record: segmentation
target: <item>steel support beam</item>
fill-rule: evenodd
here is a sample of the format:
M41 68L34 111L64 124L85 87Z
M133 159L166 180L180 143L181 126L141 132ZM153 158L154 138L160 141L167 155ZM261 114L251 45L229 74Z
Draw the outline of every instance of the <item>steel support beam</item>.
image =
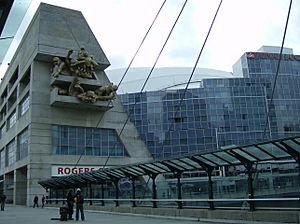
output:
M119 179L115 179L114 181L115 187L115 197L116 201L115 202L115 206L118 207L119 205L119 186L118 185Z
M181 178L182 172L178 172L175 174L177 178L177 191L178 201L179 199L178 204L178 209L182 209L183 208L183 204L182 201L179 200L182 200L182 187Z
M102 198L101 205L104 206L105 206L104 197L104 192L105 194L104 189L104 183L101 183L101 200Z
M157 188L155 180L157 176L157 174L151 174L150 177L152 180L152 199L154 199L152 203L153 203L153 207L152 205L153 208L157 208L157 202L155 201L157 198Z
M133 199L132 203L132 207L136 207L136 200L135 202L136 196L136 192L135 181L135 177L131 177L132 187L132 199Z
M212 173L213 169L212 168L208 168L210 169L207 169L208 179L208 192L209 196L208 194L209 199L213 199L214 198L213 195L213 188ZM215 208L214 203L213 201L209 201L209 208L210 210L214 210Z

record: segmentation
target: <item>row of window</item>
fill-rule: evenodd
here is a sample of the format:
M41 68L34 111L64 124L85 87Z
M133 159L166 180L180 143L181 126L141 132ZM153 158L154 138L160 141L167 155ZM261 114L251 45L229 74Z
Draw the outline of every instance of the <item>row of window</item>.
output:
M15 109L8 118L6 123L3 124L0 128L0 139L2 138L6 131L12 128L15 124L18 116L20 117L22 116L28 111L29 107L29 95L28 93L20 103L18 109L19 107L19 115L17 115L17 111Z
M52 125L52 140L53 152L54 154L71 155L81 155L104 156L126 156L126 150L117 133L114 129L92 128Z
M7 167L12 165L17 161L21 160L27 157L28 153L28 139L29 137L28 132L28 128L27 128L19 134L16 139L14 139L3 148L0 152L0 171L4 169L4 167Z

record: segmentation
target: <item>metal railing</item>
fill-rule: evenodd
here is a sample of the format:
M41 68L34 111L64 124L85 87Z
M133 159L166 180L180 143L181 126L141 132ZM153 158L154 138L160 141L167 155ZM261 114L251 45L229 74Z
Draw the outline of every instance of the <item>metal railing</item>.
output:
M246 198L230 199L169 199L118 199L109 198L107 199L95 198L85 198L86 204L97 206L111 206L113 205L118 206L125 205L129 205L133 207L152 207L154 203L158 208L161 207L176 208L185 209L192 208L207 209L211 209L211 203L215 204L213 205L214 209L235 209L239 210L243 209L246 210L251 208L250 204L255 204L255 210L293 210L300 211L300 198L295 197L293 198L260 198L250 199ZM65 204L67 199L61 198L53 198L51 199L47 199L47 203L51 204L53 203L58 204L60 203Z

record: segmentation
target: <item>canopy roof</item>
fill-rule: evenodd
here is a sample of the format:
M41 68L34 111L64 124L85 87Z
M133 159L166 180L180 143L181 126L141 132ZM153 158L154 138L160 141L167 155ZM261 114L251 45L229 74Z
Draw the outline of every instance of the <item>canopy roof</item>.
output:
M253 144L241 146L235 146L235 145L216 151L191 154L179 157L162 160L124 165L112 168L102 168L95 171L71 175L59 177L54 177L38 182L45 188L67 188L77 186L85 185L89 183L102 183L108 180L116 180L128 177L137 177L147 175L156 175L166 173L170 173L200 170L206 170L224 166L234 166L259 163L263 163L278 160L284 160L289 159L300 160L300 136L292 137Z

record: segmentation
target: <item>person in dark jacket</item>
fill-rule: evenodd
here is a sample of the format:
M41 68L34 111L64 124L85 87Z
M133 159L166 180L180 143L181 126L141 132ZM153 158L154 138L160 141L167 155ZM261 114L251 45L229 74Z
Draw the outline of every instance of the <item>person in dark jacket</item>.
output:
M34 199L33 203L34 202L33 207L34 209L36 205L38 208L38 197L39 196L35 195Z
M4 193L0 195L1 210L2 211L4 211L6 198L6 196Z
M79 217L79 210L81 214L81 220L83 221L85 220L84 213L83 209L84 197L80 189L81 188L78 188L76 194L75 198L76 208L76 221L78 221Z
M44 208L45 202L45 196L43 195L41 200L42 202L42 208Z
M74 191L70 190L67 195L67 199L68 213L68 218L69 220L73 220L72 216L73 214L74 198L73 192Z

